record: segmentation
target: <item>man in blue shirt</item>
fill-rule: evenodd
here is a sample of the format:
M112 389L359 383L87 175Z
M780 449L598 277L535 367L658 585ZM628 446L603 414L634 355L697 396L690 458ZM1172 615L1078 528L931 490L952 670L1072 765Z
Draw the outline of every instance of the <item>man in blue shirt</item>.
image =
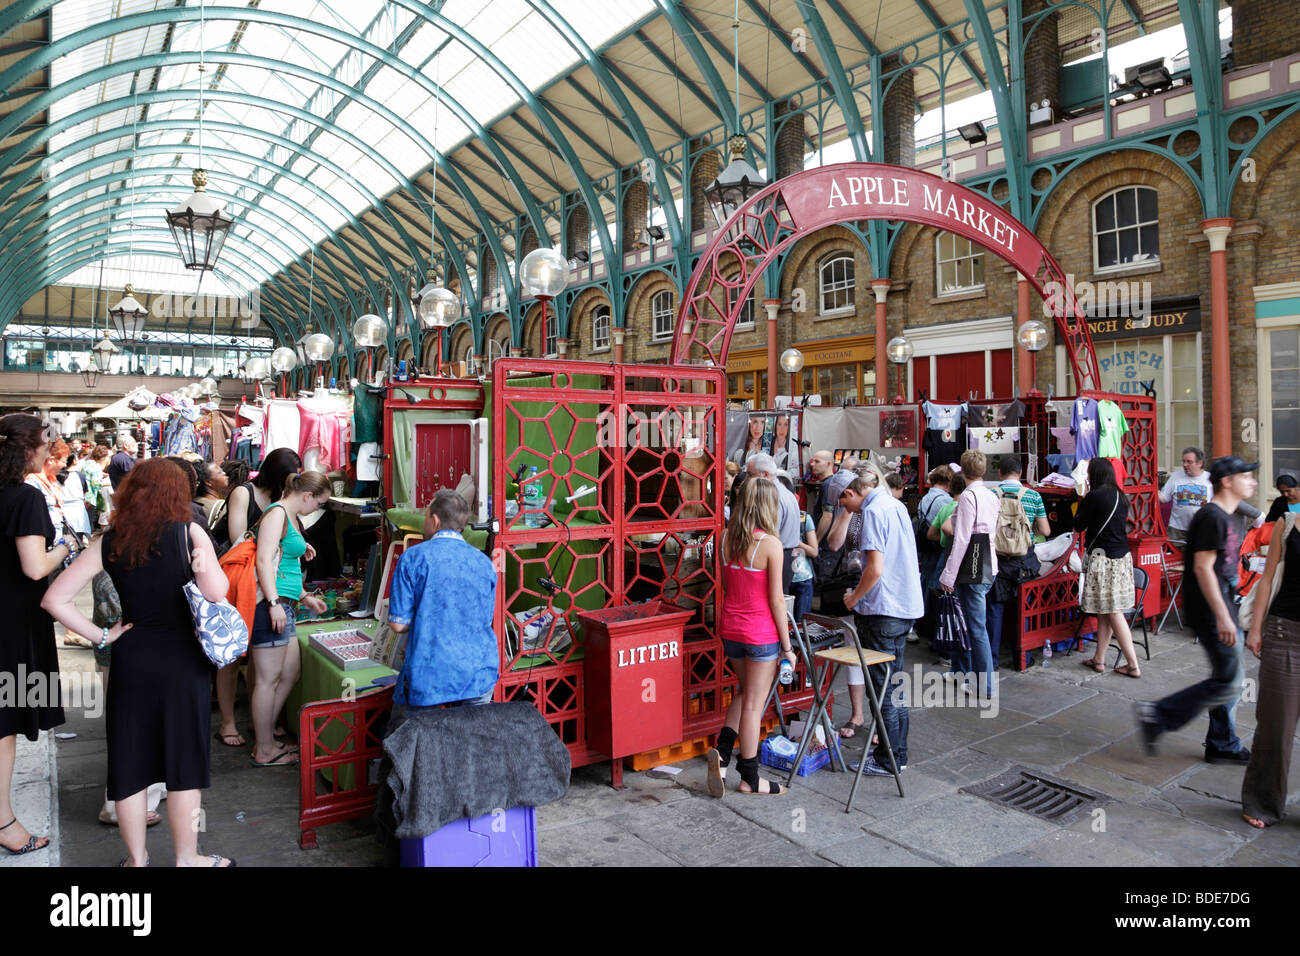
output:
M862 511L861 546L863 569L858 585L845 594L845 605L854 609L857 634L864 647L895 655L886 673L879 667L867 668L880 699L882 723L899 770L905 769L907 761L908 708L901 694L896 704L892 676L903 671L907 633L924 612L915 539L907 509L883 484L873 487L867 479L857 477L840 499L852 510ZM873 753L865 757L864 773L876 775L891 775L884 734Z
M394 573L389 606L389 625L397 633L409 630L403 666L395 689L394 702L418 708L450 703L488 703L498 677L498 646L493 624L497 576L489 557L466 542L462 534L470 513L467 501L453 490L438 490L426 511L424 530L426 541L403 553Z

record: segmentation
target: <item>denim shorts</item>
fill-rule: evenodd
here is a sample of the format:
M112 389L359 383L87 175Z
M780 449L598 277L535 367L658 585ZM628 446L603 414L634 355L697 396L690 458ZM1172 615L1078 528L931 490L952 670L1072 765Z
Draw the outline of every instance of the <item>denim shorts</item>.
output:
M757 662L777 661L781 654L781 646L779 641L766 644L748 644L725 639L722 641L725 657L732 659L746 659Z
M285 646L296 636L295 607L286 598L280 598L279 602L286 614L286 624L283 632L277 633L272 629L269 613L269 604L265 599L257 602L250 638L250 647L270 648Z

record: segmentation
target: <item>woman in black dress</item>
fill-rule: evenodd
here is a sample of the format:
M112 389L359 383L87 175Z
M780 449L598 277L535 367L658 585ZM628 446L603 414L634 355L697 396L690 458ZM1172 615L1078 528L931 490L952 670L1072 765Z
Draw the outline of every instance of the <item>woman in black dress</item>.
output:
M209 786L209 751L211 665L197 641L192 615L182 591L191 567L200 590L208 601L224 600L228 585L205 529L191 520L190 479L170 460L154 458L136 465L115 492L111 527L51 586L43 606L69 629L105 646L116 641L107 698L108 798L116 801L119 826L129 854L123 865L146 866L146 794L152 781L166 781L168 814L178 866L230 866L234 862L216 855L200 856L194 824L200 808L200 790ZM119 631L97 629L74 605L76 596L102 568L108 572L120 596L125 626Z
M52 619L40 606L47 578L70 554L71 543L56 537L42 492L24 482L28 473L40 469L49 452L50 434L36 416L17 414L0 418L0 605L6 618L0 633L0 674L15 682L10 689L18 699L6 700L8 693L0 694L0 845L11 854L22 854L47 847L49 838L32 836L15 817L10 792L19 732L34 742L41 731L61 725L65 717L59 703L58 662ZM39 673L47 674L45 700L28 699L25 693L28 683L24 676Z

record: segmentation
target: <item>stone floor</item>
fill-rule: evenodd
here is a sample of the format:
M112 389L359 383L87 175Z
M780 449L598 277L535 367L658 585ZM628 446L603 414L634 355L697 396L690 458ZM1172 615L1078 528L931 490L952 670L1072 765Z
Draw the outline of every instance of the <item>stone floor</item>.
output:
M1076 653L1020 673L1004 668L996 717L968 707L913 707L911 716L909 769L902 774L907 797L899 799L892 778L864 778L852 813L843 812L852 777L825 769L797 781L791 793L775 798L728 793L722 801L708 797L702 758L676 765L677 772L626 773L624 791L612 791L603 765L576 770L567 797L538 811L539 862L549 866L774 864L791 865L984 865L1254 866L1300 864L1300 815L1261 833L1241 821L1239 798L1243 767L1204 763L1201 747L1206 717L1161 740L1157 758L1143 756L1133 718L1133 701L1161 696L1202 679L1209 672L1204 653L1184 632L1171 629L1153 639L1141 681L1083 669ZM366 820L328 826L318 830L319 850L297 849L297 773L290 769L252 769L247 748L229 749L213 741L212 788L205 795L203 849L235 857L243 865L295 866L384 865L390 862ZM56 833L57 850L24 859L33 865L115 865L124 852L116 831L95 821L103 792L103 721L72 713L62 730L78 736L52 742L57 759L57 810L48 832L36 814L29 818L35 831ZM1062 826L999 807L964 790L1020 766L1097 793L1101 806ZM1238 731L1248 746L1254 724L1253 683L1259 664L1247 653L1249 684L1237 714ZM160 864L168 861L170 840L165 822L150 832L151 853ZM90 652L68 648L60 653L66 670L90 669ZM933 655L913 644L907 665L934 672ZM21 785L30 786L41 773L41 757L31 756ZM845 751L854 760L863 749L861 734ZM1300 796L1299 760L1293 762L1293 791Z

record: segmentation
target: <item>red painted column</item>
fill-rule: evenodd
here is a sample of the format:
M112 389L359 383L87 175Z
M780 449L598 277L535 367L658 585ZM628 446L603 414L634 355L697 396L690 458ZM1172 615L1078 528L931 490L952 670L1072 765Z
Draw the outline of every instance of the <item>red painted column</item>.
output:
M1211 454L1216 457L1232 454L1231 351L1229 329L1226 242L1235 222L1231 217L1204 220L1200 227L1209 241L1210 251L1211 318Z
M780 391L779 383L777 321L781 300L768 298L763 300L763 305L767 313L767 402L765 407L770 408L775 407L775 397ZM756 387L756 394L761 398L761 393Z
M1030 353L1013 342L1013 351L1016 356L1016 379L1021 396L1029 393L1037 384L1033 379L1033 362ZM1017 314L1016 325L1017 329L1026 322L1034 318L1032 308L1032 289L1029 281L1017 272Z
M875 366L876 374L875 397L879 399L889 398L888 377L889 364L885 352L885 347L888 341L886 320L887 316L886 298L892 283L890 279L872 279L871 286L876 301L875 308Z

